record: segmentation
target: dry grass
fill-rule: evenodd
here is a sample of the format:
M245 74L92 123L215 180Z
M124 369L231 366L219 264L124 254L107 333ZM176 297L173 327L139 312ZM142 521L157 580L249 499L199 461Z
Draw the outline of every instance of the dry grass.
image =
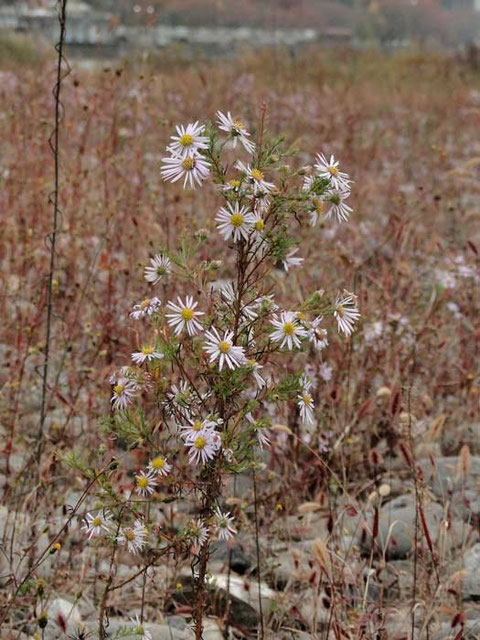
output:
M462 445L460 426L474 421L479 402L478 255L480 248L479 172L480 78L461 61L409 52L385 59L374 53L312 51L292 58L284 52L247 54L237 61L196 62L190 65L116 64L97 72L73 71L65 81L61 152L61 221L55 278L55 310L47 444L42 462L40 503L33 502L30 467L18 474L35 444L39 413L45 310L45 285L49 254L44 243L50 228L51 210L47 203L52 186L52 157L46 142L52 127L52 66L34 72L22 67L2 72L0 87L0 211L1 304L0 349L3 365L0 372L5 504L11 509L35 509L46 518L51 533L58 529L64 502L84 487L83 482L59 463L60 456L72 449L92 457L100 444L99 419L110 411L108 377L113 367L127 361L137 337L127 320L129 307L147 291L141 267L160 245L175 248L184 232L205 227L211 232L201 251L201 258L216 257L221 245L212 220L218 204L212 190L184 191L161 183L158 166L173 124L212 117L217 108L233 110L254 128L261 104L267 104L269 132L283 134L306 153L297 162L308 163L319 149L338 155L355 180L352 223L336 229L326 225L313 241L309 226L299 230L306 267L287 280L278 274L278 297L293 299L315 289L347 285L357 293L364 323L348 345L333 341L325 357L333 367L333 380L323 385L316 403L323 411L319 431L334 431L322 460L296 446L287 458L279 453L271 463L276 478L261 487L261 520L265 533L271 522L282 528L301 503L316 501L340 523L344 510L331 497L338 487L324 471L324 461L334 470L350 504L360 504L385 476L383 459L398 460L398 442L410 442L408 411L411 403L415 456L438 452L449 434L459 432L451 450L456 454ZM86 567L71 560L84 541L63 536L66 550L48 587L71 595L81 589L95 601L95 583L85 577ZM373 614L366 604L352 607L351 626L371 625ZM366 338L373 322L383 323L384 335L370 343ZM363 563L358 557L349 569L361 583ZM433 421L444 413L444 426L428 438ZM455 277L455 286L444 288L438 284L447 272ZM477 279L459 274L461 264L477 271ZM108 456L124 455L109 441ZM288 616L277 612L274 619L281 628ZM349 582L338 575L327 580Z

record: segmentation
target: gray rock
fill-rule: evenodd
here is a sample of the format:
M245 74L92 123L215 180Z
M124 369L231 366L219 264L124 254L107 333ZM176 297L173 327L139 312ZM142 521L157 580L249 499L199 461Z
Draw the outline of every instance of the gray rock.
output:
M182 616L171 616L166 618L164 623L156 623L145 621L141 625L152 634L153 640L194 640L195 634ZM110 617L108 627L105 628L106 638L114 638L120 629L135 629L135 622L129 619L121 617ZM219 626L216 620L206 618L203 622L204 627L203 636L204 640L222 640L223 636ZM98 633L98 620L93 619L85 624L90 632L95 634ZM138 640L140 636L133 634L122 637Z
M464 445L468 446L471 454L476 455L480 454L480 423L475 423L456 426L453 428L443 428L441 442L441 449L444 456L456 456Z
M450 623L443 623L441 629L433 635L432 640L456 640L461 629L460 625L452 628ZM461 637L462 640L478 640L480 637L480 620L466 620Z
M243 575L251 568L254 563L253 559L242 544L237 541L231 546L224 541L218 541L214 546L210 557L212 561L216 562L220 565L222 564L239 574Z
M373 521L374 517L373 512L368 516L367 521L359 534L358 542L363 552L370 553L372 548L380 554L385 554L386 559L404 559L410 555L414 547L414 535L416 510L414 495L407 495L396 498L382 507L379 512L378 535L377 540L372 540ZM437 539L438 531L443 518L443 508L434 502L423 506L427 523L432 539ZM419 527L418 544L422 544L423 537Z
M56 598L49 603L46 610L48 619L48 623L45 629L44 636L45 640L64 640L65 636L71 635L72 637L77 632L85 629L79 609L77 605L62 598Z
M379 532L376 541L372 544L372 532L374 520L374 513L370 511L357 535L357 543L364 553L370 553L373 545L376 552L384 556L389 560L399 560L407 558L412 552L414 547L414 535L416 516L416 509L415 496L410 493L392 500L381 507L379 513ZM442 554L463 546L467 541L472 542L478 540L478 534L471 525L463 521L452 521L447 529L444 524L446 517L445 510L443 506L424 496L422 500L422 506L428 531L432 542ZM418 530L417 545L428 551L428 543L419 517L417 523Z
M304 594L301 594L300 602L295 606L299 613L299 617L304 625L312 631L317 632L325 630L331 617L331 599L323 592L317 595L310 590Z
M263 567L268 582L273 588L283 590L293 586L298 587L307 583L312 572L313 566L310 555L304 548L292 545L287 549L277 552L274 556L269 558Z
M151 633L154 640L192 640L195 636L193 632L188 628L182 629L166 624L160 624L148 622L143 622L142 626ZM110 617L108 627L105 627L106 639L113 639L120 630L134 629L136 625L130 620L122 617ZM90 632L96 634L98 633L98 620L93 620L86 624ZM121 636L133 640L138 640L139 636L133 633L130 635L123 635Z
M227 604L229 600L229 620L231 624L247 629L256 629L260 620L259 590L257 581L253 579L244 579L234 575L228 576L224 574L214 574L207 583L208 610L213 615L220 617L224 615L227 609ZM182 590L176 590L173 596L174 601L181 604L193 605L195 598L193 581L189 574L181 578ZM262 610L265 616L275 602L276 594L266 585L261 583L260 596L262 604Z
M480 519L480 457L472 455L466 476L463 475L459 458L455 457L444 457L435 459L433 465L431 459L426 459L419 461L418 465L423 471L425 482L442 502L449 502L453 513L461 517L466 521L477 523Z
M387 610L385 620L385 627L386 637L389 640L418 640L420 635L418 628L422 621L422 617L421 612L417 612L415 616L415 627L413 637L412 639L411 628L411 611L410 607L396 607L391 610Z
M480 543L478 543L464 553L463 562L465 573L462 580L462 598L465 600L480 601Z

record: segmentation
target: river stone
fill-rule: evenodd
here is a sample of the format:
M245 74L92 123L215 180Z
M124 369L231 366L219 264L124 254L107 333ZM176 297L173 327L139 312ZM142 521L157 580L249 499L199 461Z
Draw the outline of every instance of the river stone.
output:
M381 554L385 553L387 559L397 560L407 558L411 553L414 547L414 539L413 535L416 515L415 499L413 495L408 494L394 499L380 508L379 515L379 528L377 540L372 545L372 532L374 516L372 512L367 516L367 520L358 536L358 543L362 551L369 554L373 545L374 550ZM435 503L423 504L426 521L432 540L436 540L444 516L442 507ZM419 523L418 544L424 544L422 531Z
M187 628L183 629L166 624L159 624L144 621L142 625L144 629L150 632L154 640L192 640L195 636L191 629ZM105 639L108 640L115 638L120 630L124 630L136 628L135 622L122 617L110 617L108 627L103 628L106 634ZM87 625L94 638L98 633L98 620L92 620ZM129 639L136 640L140 637L132 633L131 635L121 636Z
M44 640L64 640L65 637L77 637L79 632L85 628L79 609L77 605L63 598L56 598L49 603L46 610L48 619L48 623L45 629L44 636Z
M457 457L443 457L435 459L433 464L430 458L418 461L418 466L423 472L425 482L442 502L448 502L454 514L469 522L477 524L480 520L480 456L471 456L467 473L464 478L461 469L461 460Z
M214 563L220 567L224 565L240 575L244 575L252 566L253 562L251 555L247 551L244 545L239 541L237 541L232 544L225 541L218 541L213 547L210 557L210 566Z
M307 584L313 570L313 564L311 560L311 554L301 547L295 546L291 546L290 548L277 552L273 557L269 557L263 568L265 571L267 582L275 589L283 590L293 586L297 587L303 584Z
M443 455L448 456L456 456L464 445L468 446L471 454L476 455L480 454L480 422L463 425L453 428L444 428L442 432L441 447Z
M477 543L464 554L463 560L464 574L462 580L462 596L463 600L471 600L476 602L480 602L480 543Z
M232 625L247 629L256 629L260 621L259 590L257 581L253 579L244 579L234 575L218 574L213 574L206 584L208 601L207 606L209 612L216 616L221 617L225 614L227 606L227 600L229 600L229 620ZM186 575L181 578L182 589L175 591L173 595L174 603L193 606L195 599L194 587L191 575ZM275 601L276 593L266 585L262 583L260 587L260 592L263 615L267 614Z

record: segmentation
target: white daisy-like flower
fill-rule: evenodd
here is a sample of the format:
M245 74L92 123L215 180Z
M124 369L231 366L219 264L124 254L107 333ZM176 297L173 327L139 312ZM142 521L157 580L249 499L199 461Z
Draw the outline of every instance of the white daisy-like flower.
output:
M124 410L133 401L139 390L138 385L131 379L124 377L119 377L113 386L113 394L111 400L112 406L114 410Z
M93 537L101 536L105 532L109 533L112 520L112 515L107 511L100 511L95 515L87 513L85 517L86 523L81 528L87 533L89 541Z
M167 458L164 456L158 455L151 459L147 467L149 471L159 476L168 476L172 469L172 465L168 463Z
M256 435L258 443L261 448L270 446L270 438L271 434L268 428L265 427L255 420L251 412L248 412L245 417L252 426Z
M316 225L319 219L325 215L326 207L325 196L316 197L312 199L313 208L310 212L310 224L312 227Z
M137 364L141 365L146 361L148 362L156 359L160 359L164 357L164 356L161 352L155 351L154 347L146 345L141 348L140 351L132 353L132 360Z
M239 194L242 184L241 180L235 179L231 179L221 186L221 189L223 192Z
M200 150L204 149L208 149L208 138L201 135L204 132L205 126L201 125L197 122L193 123L189 123L186 127L182 125L176 126L177 136L171 136L173 143L167 147L167 151L175 155L185 158L191 156L197 155Z
M269 447L270 445L270 432L267 428L263 427L265 428L258 428L255 430L257 438L257 441L261 449L265 447Z
M300 382L300 386L303 392L304 391L310 392L310 391L314 386L313 380L305 373L301 375Z
M282 261L283 267L287 273L291 267L300 266L304 259L299 257L295 257L295 254L299 251L298 247L289 251L289 252Z
M297 397L298 401L298 405L300 409L300 415L303 423L310 424L314 424L314 403L312 397L307 389L303 389L302 393Z
M175 411L184 415L188 413L190 406L193 402L192 391L186 381L182 379L180 386L172 385L166 395L168 403L167 408L167 412L171 415L175 415Z
M254 214L248 211L247 207L239 205L238 200L233 205L228 201L227 208L223 207L219 210L215 220L219 223L217 227L223 237L227 240L232 236L234 242L238 242L242 238L246 240L252 228L255 218Z
M156 474L150 470L146 473L140 470L140 473L135 476L136 480L136 491L140 496L145 497L152 495L154 491L157 484L156 478Z
M248 364L252 369L252 374L256 383L258 388L262 388L266 386L266 382L264 378L260 375L259 370L264 367L253 359L248 360Z
M256 148L254 143L248 139L250 135L241 121L233 118L229 110L226 115L219 111L217 111L217 123L220 129L228 133L231 140L233 148L235 148L238 140L248 153L253 154Z
M317 162L314 166L317 172L322 178L329 179L333 187L337 189L348 187L350 181L348 174L340 171L339 168L339 162L335 160L333 155L330 156L330 160L328 161L324 154L322 153L317 154Z
M168 302L167 307L173 313L167 313L166 315L168 324L174 328L174 332L177 336L186 329L188 335L193 336L198 334L198 332L202 330L202 325L197 319L198 316L204 315L204 313L195 310L198 305L198 302L194 302L193 297L187 295L184 303L181 298L177 297L178 305L172 302Z
M263 237L263 235L265 228L265 223L260 213L258 213L258 212L254 214L254 219L252 223L253 231L254 232L256 236Z
M264 173L258 168L253 167L250 165L246 165L242 162L238 161L235 166L241 171L246 174L246 177L252 186L254 194L257 196L263 196L269 193L275 189L275 184L265 181Z
M188 538L190 539L193 545L201 547L208 539L208 530L201 519L197 519L197 520L190 522L187 529Z
M210 364L218 359L219 368L221 372L225 363L231 370L246 364L246 359L243 347L239 346L234 346L232 341L233 337L233 331L226 331L222 339L216 328L212 327L211 331L207 331L205 335L207 342L205 346L205 350L210 356Z
M161 279L170 274L171 270L171 262L169 258L161 254L157 254L152 258L150 260L150 266L145 267L144 272L144 276L146 281L156 285Z
M196 439L198 435L201 435L204 431L210 432L214 431L217 426L222 421L216 421L206 418L208 419L188 419L189 425L184 425L180 427L181 437L187 442L191 442Z
M210 173L209 163L202 157L198 155L183 157L175 154L174 156L163 158L164 165L161 170L161 174L164 180L174 183L183 178L183 189L188 185L195 190L196 185L201 185Z
M147 298L142 301L134 306L129 316L137 320L147 316L151 316L158 311L161 305L161 301L157 296L152 298Z
M309 339L313 346L316 350L321 351L328 346L327 331L326 329L319 327L320 323L323 321L323 316L319 316L310 323L310 327L308 331L308 335Z
M340 188L336 189L328 190L326 197L329 207L325 215L325 219L329 219L333 216L339 223L348 221L349 217L353 210L351 207L346 204L346 201L350 195L350 191L346 188Z
M137 614L134 618L129 619L136 625L132 631L136 636L140 636L140 640L153 640L152 632L145 627L144 627Z
M319 373L322 379L326 382L330 381L332 378L333 368L328 363L324 362L322 362L322 363L319 367Z
M212 430L205 430L198 433L195 438L190 439L185 442L185 446L189 447L189 464L205 464L215 456L221 446L221 439L219 434Z
M315 179L315 176L309 175L308 175L304 177L302 185L302 190L305 191L310 192L311 189Z
M143 549L146 543L147 535L147 530L141 521L137 519L134 523L133 527L127 527L121 528L118 536L117 537L117 544L126 545L129 552L135 554Z
M283 311L280 316L280 319L274 318L271 323L275 330L270 335L271 340L281 343L279 348L282 348L286 345L290 351L295 347L298 348L301 346L301 340L299 339L307 336L307 331L301 326L298 323L297 317L295 313L288 311Z
M237 531L233 525L234 518L231 516L230 512L223 513L218 506L217 506L214 512L213 522L216 534L217 534L219 539L227 541L233 537L237 532Z
M350 336L353 331L354 326L356 322L360 317L360 313L357 306L357 298L354 294L344 290L343 297L339 295L336 300L334 310L334 316L337 322L339 332L343 333L347 336Z

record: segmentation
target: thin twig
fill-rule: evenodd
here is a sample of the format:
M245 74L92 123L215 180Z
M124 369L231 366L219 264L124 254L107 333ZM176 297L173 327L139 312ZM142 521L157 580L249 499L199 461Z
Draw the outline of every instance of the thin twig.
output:
M261 576L260 548L259 539L258 509L257 497L257 493L256 472L254 467L252 475L253 480L254 500L255 535L256 554L257 564L258 597L260 620L261 640L264 640L265 634L262 601Z
M42 373L42 391L40 421L36 456L37 464L37 473L39 473L44 437L44 429L46 417L49 358L52 327L52 309L53 279L55 267L55 252L58 227L59 207L59 176L60 172L59 161L59 139L61 116L61 108L60 95L63 77L62 72L63 53L66 27L66 14L67 0L58 0L57 9L60 31L59 40L55 48L58 54L57 63L56 83L53 90L53 94L55 102L55 123L53 135L53 142L49 140L54 158L54 181L53 202L51 195L50 200L53 206L52 230L48 237L50 242L50 264L47 285L47 310L46 331L43 368Z

